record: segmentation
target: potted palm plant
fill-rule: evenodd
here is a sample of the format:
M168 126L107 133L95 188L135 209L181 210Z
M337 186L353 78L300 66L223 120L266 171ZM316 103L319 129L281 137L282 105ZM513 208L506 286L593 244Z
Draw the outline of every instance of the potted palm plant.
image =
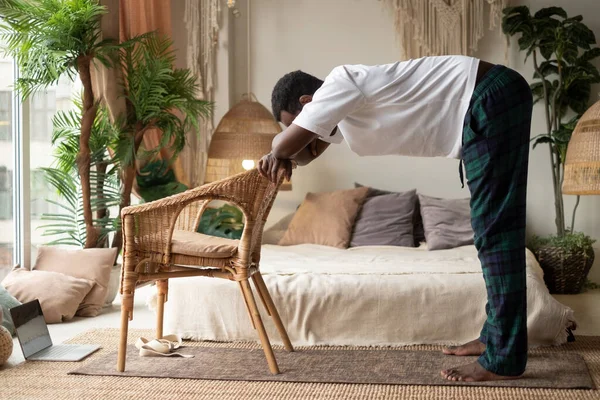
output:
M172 48L173 44L171 39L153 32L138 37L120 45L118 52L119 67L123 70L123 80L122 84L125 101L125 114L116 119L114 124L117 134L116 139L111 146L115 158L119 161L122 184L119 211L131 204L131 196L138 173L138 164L156 162L166 175L168 164L175 159L186 144L186 135L191 131L198 128L199 119L208 117L212 111L212 103L197 98L200 92L198 83L189 69L174 68L175 56ZM153 129L161 130L161 138L157 146L151 149L142 148L144 136ZM174 185L159 194L163 196L175 193L186 189L181 185ZM169 150L172 159L156 161L156 156L165 148ZM120 228L115 234L115 246L122 247L122 233ZM158 198L154 192L152 199Z
M169 166L186 143L186 134L198 124L198 119L210 115L212 104L196 98L198 86L190 70L173 68L174 58L171 39L150 33L135 38L116 47L119 61L115 67L123 69L124 79L121 83L126 103L126 113L110 123L107 108L100 106L90 135L91 161L91 180L92 186L90 204L95 215L94 226L99 234L97 243L110 247L122 248L122 235L119 217L120 210L130 204L136 178L146 201L163 197L187 189L184 185L174 182ZM79 106L77 110L57 113L54 122L53 144L55 148L56 161L54 167L44 169L46 178L62 198L63 202L53 202L64 212L44 215L43 219L51 223L44 225L44 235L58 237L49 244L83 245L86 231L82 229L81 183L73 168L78 143L77 114L82 111ZM161 129L162 135L158 147L145 150L142 145L144 136L151 129ZM169 160L158 160L155 156L164 148L168 148L173 157ZM146 166L141 168L141 177L138 172L140 164L145 162ZM145 167L158 165L157 171Z
M100 40L100 20L107 11L97 0L0 0L0 36L7 45L5 51L16 61L20 71L20 75L15 86L24 100L36 92L57 83L61 77L66 76L72 79L77 75L83 85L77 152L75 160L81 192L81 206L86 233L84 247L89 248L98 247L101 236L94 222L91 201L91 185L90 178L91 160L90 139L98 108L92 88L91 70L94 60L109 65L108 57L113 50L112 42Z
M138 165L135 161L150 160L161 148L170 147L173 160L184 145L187 132L197 124L198 118L209 115L211 104L196 98L199 88L189 70L173 68L174 58L170 40L152 33L140 36L120 45L108 40L100 41L100 20L107 11L97 0L0 0L0 36L7 44L6 52L15 59L20 68L20 77L15 85L25 99L37 91L56 83L63 76L73 79L78 76L84 88L78 109L68 113L59 113L54 120L55 128L53 143L55 147L56 164L44 171L48 181L62 198L57 205L61 212L46 216L45 234L56 238L49 243L77 245L85 248L100 247L122 247L122 237L118 218L112 218L109 211L112 206L124 207L129 205ZM94 96L91 78L91 69L96 61L108 67L122 68L124 79L122 83L127 106L125 114L113 123L109 123L107 116ZM141 145L145 134L153 128L161 130L162 134L158 148L144 150ZM114 231L113 241L109 243L109 234Z
M571 225L567 227L563 196L561 188L564 177L564 163L568 144L578 120L589 106L592 84L600 82L600 72L590 61L600 56L600 48L595 47L596 41L594 33L584 24L582 16L569 17L564 9L557 7L542 8L532 16L527 6L505 8L502 26L504 33L510 36L519 35L518 44L520 50L526 53L525 60L532 56L535 71L531 88L535 103L541 103L545 112L546 132L533 138L533 148L543 143L548 145L554 197L556 234L548 237L534 237L530 245L545 272L545 281L552 293L580 293L594 259L593 240L584 234L575 232L574 225L579 196L572 214Z

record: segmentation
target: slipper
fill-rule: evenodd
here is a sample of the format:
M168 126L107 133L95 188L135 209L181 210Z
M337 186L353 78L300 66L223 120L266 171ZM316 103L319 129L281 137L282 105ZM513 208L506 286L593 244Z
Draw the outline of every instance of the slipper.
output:
M182 339L177 335L169 335L159 339L149 340L143 337L138 338L135 345L140 351L140 356L145 357L165 356L166 357L176 357L191 358L195 356L191 355L186 355L172 351L179 348L182 343Z

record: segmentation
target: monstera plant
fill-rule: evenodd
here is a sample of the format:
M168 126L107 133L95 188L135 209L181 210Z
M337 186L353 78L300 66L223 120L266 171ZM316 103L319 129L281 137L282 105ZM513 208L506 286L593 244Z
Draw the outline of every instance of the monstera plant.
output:
M580 291L594 259L592 245L594 241L586 235L574 231L575 216L579 200L578 196L572 215L571 225L567 227L562 187L567 147L576 124L589 105L592 92L592 84L600 82L600 73L591 61L600 56L600 48L596 47L596 36L583 22L583 15L569 17L564 9L557 7L543 8L532 15L526 6L504 8L503 31L510 36L518 36L519 49L525 53L525 60L532 58L534 70L533 81L531 88L535 103L542 104L546 131L533 137L533 146L548 145L554 197L556 236L541 238L535 237L530 244L545 272L545 279L552 293L576 293Z

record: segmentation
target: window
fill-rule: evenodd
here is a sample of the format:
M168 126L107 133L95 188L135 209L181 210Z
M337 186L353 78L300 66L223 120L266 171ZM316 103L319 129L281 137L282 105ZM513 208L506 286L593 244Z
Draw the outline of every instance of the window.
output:
M7 90L2 90L0 93L0 141L10 141L12 138L11 126L12 112L12 92ZM2 64L0 64L0 71L2 71Z
M35 94L31 99L30 111L31 115L30 122L30 140L33 142L37 142L50 143L52 135L52 119L57 109L56 106L56 94L54 89L50 89L45 92Z
M50 223L41 219L43 214L52 214L65 213L62 209L56 205L46 200L61 202L61 198L57 195L53 187L46 182L41 168L54 166L55 159L54 154L54 149L51 143L53 128L52 120L57 111L64 110L65 111L74 108L72 99L79 95L81 86L79 81L72 81L62 76L58 83L45 91L37 93L31 97L29 111L30 133L30 186L31 226L24 229L30 229L31 247L31 260L35 260L37 253L37 248L49 241L57 239L57 237L43 237L44 229L39 227Z
M13 253L15 246L15 222L13 208L13 177L15 169L15 149L13 141L15 135L13 123L13 114L14 110L12 85L14 80L14 67L12 59L0 57L0 280L13 268Z

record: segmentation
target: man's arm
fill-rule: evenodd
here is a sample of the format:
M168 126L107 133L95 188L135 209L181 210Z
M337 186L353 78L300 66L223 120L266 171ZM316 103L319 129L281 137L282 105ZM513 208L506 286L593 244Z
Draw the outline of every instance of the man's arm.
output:
M273 140L271 153L264 156L259 162L258 169L262 175L274 182L276 180L278 168L282 165L286 167L286 177L290 179L293 166L292 167L291 159L299 165L306 165L319 156L327 149L329 143L319 140L317 135L305 129L291 123L290 126L276 136Z
M310 131L292 123L274 138L272 144L272 154L279 159L292 159L299 153L309 146L314 140L318 138L318 135Z
M298 165L303 166L308 164L318 157L327 149L330 144L318 139L316 139L294 156L293 160L297 162Z
M322 154L330 144L318 139L319 136L308 130L294 124L289 124L291 125L275 137L272 144L272 154L279 159L290 159L295 161L300 165L306 165Z

